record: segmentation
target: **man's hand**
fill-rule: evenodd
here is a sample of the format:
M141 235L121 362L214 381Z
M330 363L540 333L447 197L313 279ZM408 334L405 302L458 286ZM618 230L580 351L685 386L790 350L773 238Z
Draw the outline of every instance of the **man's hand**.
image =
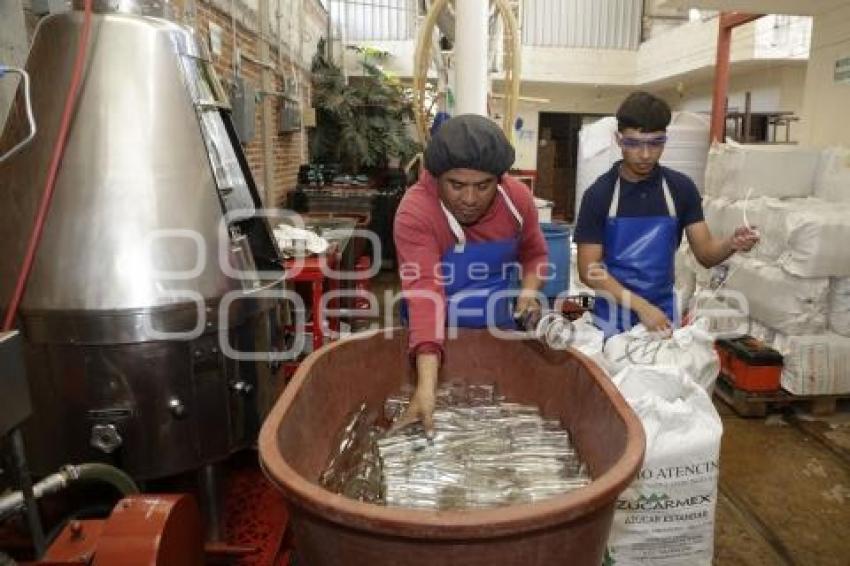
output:
M641 299L633 308L638 315L641 322L649 332L658 332L668 336L672 332L673 326L664 312L655 306Z
M517 317L522 316L529 312L541 310L541 306L537 299L538 291L536 290L522 289L518 295L516 303L515 314Z
M730 249L736 252L748 252L760 241L760 235L756 230L750 227L744 226L737 227L733 235L729 240L729 245Z
M420 420L425 430L426 434L429 438L433 436L434 427L433 422L433 414L435 406L436 389L440 363L440 357L436 354L429 353L416 355L417 373L417 387L406 411L393 426L393 431Z

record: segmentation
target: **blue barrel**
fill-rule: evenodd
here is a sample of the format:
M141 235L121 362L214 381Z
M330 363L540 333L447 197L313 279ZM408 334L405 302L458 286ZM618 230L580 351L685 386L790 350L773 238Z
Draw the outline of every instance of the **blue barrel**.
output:
M547 297L552 298L569 289L570 257L570 232L568 227L562 224L554 223L541 223L541 228L543 232L548 249L549 263L544 284L542 291Z

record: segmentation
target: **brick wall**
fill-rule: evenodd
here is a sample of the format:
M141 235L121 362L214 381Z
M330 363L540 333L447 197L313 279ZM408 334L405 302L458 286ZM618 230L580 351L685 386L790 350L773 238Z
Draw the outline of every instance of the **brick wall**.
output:
M264 173L266 165L273 169L272 202L266 205L280 205L285 201L286 193L295 187L299 165L307 159L306 132L278 133L279 115L283 99L271 95L272 121L272 164L264 164L262 138L262 105L258 101L255 119L255 134L253 140L243 148L256 184L262 189L265 182ZM228 90L234 77L233 56L233 29L231 16L218 8L212 3L196 2L195 27L201 37L208 41L211 21L222 28L222 45L220 55L212 56L214 66L222 82ZM239 66L239 75L251 83L256 90L262 90L261 75L263 67L247 59L259 59L258 32L241 23L241 18L236 17L236 40L242 56ZM285 53L279 58L277 48L273 45L270 50L269 62L275 65L271 91L284 92L286 78L292 78L293 67ZM311 77L305 70L294 65L294 71L298 76L301 87L302 109L309 106L305 86Z

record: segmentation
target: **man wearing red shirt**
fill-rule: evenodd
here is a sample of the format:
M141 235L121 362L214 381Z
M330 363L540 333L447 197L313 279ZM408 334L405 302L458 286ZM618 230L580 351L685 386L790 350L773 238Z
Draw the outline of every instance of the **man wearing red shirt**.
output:
M425 170L417 183L406 192L395 217L394 235L410 333L409 350L417 370L417 387L408 410L399 424L421 420L427 431L431 431L436 389L446 326L474 328L511 328L515 316L539 307L535 298L542 284L541 275L548 258L545 240L539 225L532 194L524 184L506 174L515 159L514 149L501 130L489 119L475 115L461 115L446 122L432 139L425 153ZM518 287L514 300L507 296L510 289Z

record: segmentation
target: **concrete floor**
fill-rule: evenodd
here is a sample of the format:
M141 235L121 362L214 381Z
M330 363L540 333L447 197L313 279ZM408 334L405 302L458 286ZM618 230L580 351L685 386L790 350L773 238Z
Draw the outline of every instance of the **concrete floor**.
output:
M850 412L845 409L826 419L809 420L804 414L790 420L774 414L767 418L745 419L739 417L720 400L715 401L724 423L724 433L721 450L720 485L716 522L715 563L719 565L754 565L847 566L850 562Z

